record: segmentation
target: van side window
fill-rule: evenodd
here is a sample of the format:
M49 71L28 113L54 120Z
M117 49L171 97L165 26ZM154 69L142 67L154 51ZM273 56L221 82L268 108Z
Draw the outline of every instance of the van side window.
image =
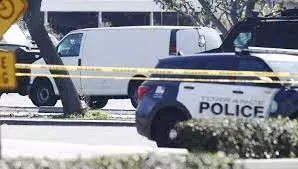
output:
M62 57L75 57L79 56L80 52L81 43L83 34L81 33L77 33L79 34L73 34L69 35L65 38L62 41L58 46L58 51L57 51L61 58Z

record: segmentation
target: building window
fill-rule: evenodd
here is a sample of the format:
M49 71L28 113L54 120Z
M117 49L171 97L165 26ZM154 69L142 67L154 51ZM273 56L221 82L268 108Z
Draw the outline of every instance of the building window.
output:
M58 33L62 33L60 34L64 35L73 30L78 29L94 27L98 27L98 13L96 12L49 12L48 15L48 19L50 26Z
M150 23L150 13L146 12L103 12L102 17L103 15L103 20L104 24L105 22L109 23L109 25L114 27L123 26L130 26L145 25L149 25Z
M175 12L164 12L162 16L162 25L170 25L174 26L178 25L177 18L177 13Z

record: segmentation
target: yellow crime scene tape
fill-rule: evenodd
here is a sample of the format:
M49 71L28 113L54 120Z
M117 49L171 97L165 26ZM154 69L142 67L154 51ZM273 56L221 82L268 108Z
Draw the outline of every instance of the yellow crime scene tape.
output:
M231 82L238 83L265 83L276 84L285 83L298 84L298 81L277 81L257 80L248 80L228 79L205 79L185 78L166 78L146 77L134 77L106 76L91 76L71 75L51 74L45 74L25 73L18 73L20 72L16 73L16 76L21 77L27 76L42 77L62 78L73 78L92 79L105 79L124 80L139 80L146 81L144 80L157 81L171 81L190 82L208 82L227 83Z
M214 76L251 76L274 77L294 77L298 76L298 73L284 72L271 72L251 71L238 71L216 70L205 70L199 69L201 70L195 69L197 70L191 69L171 69L149 68L142 68L120 67L103 67L85 66L81 66L59 65L41 65L25 64L21 64L17 63L19 64L15 64L16 68L19 69L42 69L57 70L80 71L84 71L107 72L130 73L158 74L179 75L191 75Z

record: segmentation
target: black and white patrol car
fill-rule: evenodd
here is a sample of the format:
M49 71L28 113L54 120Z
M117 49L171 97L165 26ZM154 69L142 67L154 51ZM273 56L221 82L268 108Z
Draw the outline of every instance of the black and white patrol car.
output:
M179 69L195 69L218 70L243 71L274 72L282 72L297 73L296 76L263 77L255 76L229 76L189 75L175 75L151 74L151 78L179 78L202 79L228 79L233 80L228 82L190 82L168 81L146 81L138 88L138 98L140 103L136 111L136 126L139 134L143 135L152 140L156 141L158 146L171 146L171 137L175 137L175 132L173 128L176 122L194 118L231 117L254 118L265 118L274 115L281 115L293 118L297 118L298 106L298 93L296 90L298 83L292 83L298 80L298 52L286 50L264 50L264 48L254 48L254 52L219 53L199 54L193 56L168 58L160 60L156 68ZM241 83L234 81L242 79ZM267 83L258 83L260 80ZM247 80L254 80L248 83Z

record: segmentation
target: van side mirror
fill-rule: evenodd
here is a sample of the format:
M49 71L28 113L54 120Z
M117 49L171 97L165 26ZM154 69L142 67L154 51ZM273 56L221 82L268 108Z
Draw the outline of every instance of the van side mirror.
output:
M205 47L206 43L206 41L205 36L201 35L199 36L199 40L198 44L199 42L199 47Z
M178 56L183 56L184 54L180 51L178 51Z

